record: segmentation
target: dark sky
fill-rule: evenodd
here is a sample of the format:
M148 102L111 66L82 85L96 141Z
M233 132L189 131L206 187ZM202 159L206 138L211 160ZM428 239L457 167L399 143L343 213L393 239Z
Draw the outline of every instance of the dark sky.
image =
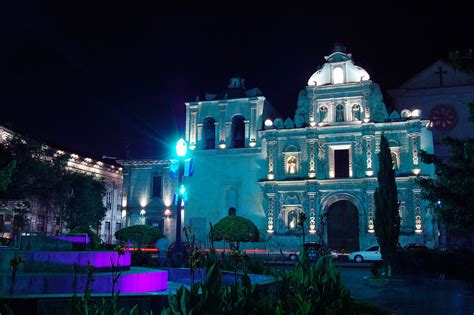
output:
M184 102L208 92L220 92L227 86L229 77L237 74L245 78L247 88L259 87L282 116L293 115L298 92L332 49L335 42L342 42L353 55L355 62L367 70L373 80L386 89L395 87L440 57L447 56L448 51L472 47L471 25L468 18L408 17L399 18L353 16L313 17L303 16L305 9L289 9L286 16L238 15L219 17L190 16L166 17L157 15L164 10L151 7L117 6L109 2L101 7L73 7L25 5L9 8L0 22L0 123L62 148L94 157L107 156L125 157L128 143L131 157L153 157L166 155L168 148L184 129Z

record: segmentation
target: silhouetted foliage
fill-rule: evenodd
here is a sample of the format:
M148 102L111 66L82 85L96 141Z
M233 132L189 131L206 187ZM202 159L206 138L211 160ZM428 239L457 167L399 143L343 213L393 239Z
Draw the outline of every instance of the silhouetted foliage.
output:
M376 234L383 260L387 263L389 270L391 266L396 247L398 243L400 232L400 220L398 196L397 188L395 178L395 172L393 168L393 163L387 139L382 134L380 146L380 151L378 155L379 161L379 168L377 176L378 182L378 187L375 192L374 196L375 202L375 234Z

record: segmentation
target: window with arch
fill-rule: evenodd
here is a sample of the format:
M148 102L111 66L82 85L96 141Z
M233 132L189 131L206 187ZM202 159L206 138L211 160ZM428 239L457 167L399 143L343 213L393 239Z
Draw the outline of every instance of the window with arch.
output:
M203 149L206 150L215 149L215 119L211 117L208 117L204 119L203 126L203 141L202 139Z
M231 132L232 148L244 148L245 146L245 126L244 117L241 115L237 115L232 118L231 125Z
M319 122L327 122L328 116L328 108L325 106L323 106L319 108Z
M289 174L297 174L298 170L298 160L296 156L292 155L290 156L288 156L286 162L286 173Z
M361 107L359 104L354 104L352 107L352 120L355 121L360 121L362 120L362 116Z
M344 106L340 104L339 103L336 107L336 112L335 121L338 122L343 122L344 120Z
M335 67L333 70L333 83L336 84L340 84L344 83L344 72L342 68L340 67Z

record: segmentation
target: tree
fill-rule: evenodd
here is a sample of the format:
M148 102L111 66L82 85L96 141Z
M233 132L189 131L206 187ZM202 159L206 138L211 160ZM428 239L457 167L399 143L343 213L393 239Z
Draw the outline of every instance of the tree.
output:
M132 241L136 246L141 247L144 245L155 243L155 242L162 237L159 229L148 225L135 225L126 227L115 232L115 238L123 242Z
M26 137L13 136L0 145L0 198L5 200L28 201L27 205L32 201L40 206L40 210L45 216L46 221L44 226L47 226L47 220L51 213L60 207L64 205L65 201L68 196L68 187L63 181L66 171L65 167L66 163L65 158L56 154L55 150L47 146ZM19 210L15 209L15 231L20 231L26 220L26 215L32 210L28 207L24 207Z
M5 191L10 183L14 169L16 168L16 161L14 160L10 160L6 165L0 166L0 191Z
M395 178L395 172L393 168L393 163L387 139L382 134L380 146L380 151L378 155L379 161L379 168L377 176L378 182L378 187L375 192L374 196L375 202L375 233L379 244L382 257L388 268L388 275L391 275L391 270L392 262L399 239L400 229L400 220L398 196L397 188Z
M241 242L258 242L260 238L258 229L256 225L251 221L243 217L235 215L225 217L216 223L213 227L212 234L212 238L216 241L226 241L234 245L235 248L238 249Z
M75 173L70 173L67 180L71 186L71 195L65 207L61 212L63 218L69 229L82 228L97 228L105 216L107 210L103 204L103 199L106 193L106 188L104 182L97 180L91 176Z

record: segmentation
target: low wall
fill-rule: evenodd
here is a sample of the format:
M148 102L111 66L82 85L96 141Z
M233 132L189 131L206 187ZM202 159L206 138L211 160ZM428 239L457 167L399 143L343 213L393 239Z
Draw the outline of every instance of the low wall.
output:
M74 279L72 272L66 273L17 273L15 283L13 290L14 296L33 294L73 294L73 289ZM129 293L144 293L168 290L168 275L167 271L138 267L134 267L127 271L122 272L115 287L115 291L119 291L124 294ZM110 271L102 273L97 273L93 274L94 280L89 286L93 293L111 293L112 289L113 275ZM10 289L11 281L10 275L0 275L0 294L3 293L3 297L5 298ZM81 296L84 292L87 280L87 274L78 274L76 277L76 291Z
M84 273L89 262L99 271L106 271L112 269L112 262L116 265L118 260L118 266L122 269L129 269L131 264L131 252L125 251L123 256L118 257L117 251L39 251L17 250L0 250L0 272L10 272L10 260L16 257L22 257L24 261L19 267L19 272L47 272L51 271L58 272L72 272L73 265L76 264L78 272Z

